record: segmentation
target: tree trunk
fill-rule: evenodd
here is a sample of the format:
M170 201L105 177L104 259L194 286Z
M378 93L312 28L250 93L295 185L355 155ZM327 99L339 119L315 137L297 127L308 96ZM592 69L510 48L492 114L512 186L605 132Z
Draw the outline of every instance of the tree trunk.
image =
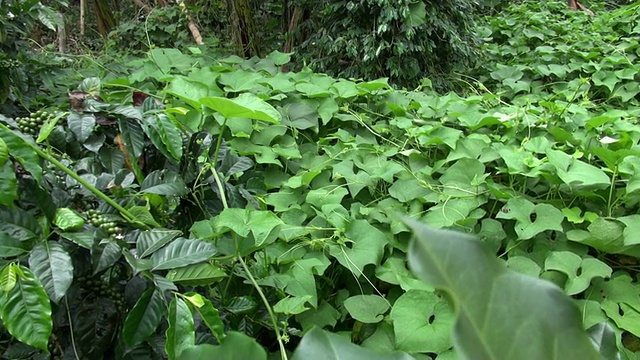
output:
M231 25L231 37L232 41L237 48L238 53L247 58L255 56L259 56L259 49L257 36L249 2L248 0L226 0Z
M116 26L116 22L114 14L109 5L109 0L93 0L94 8L98 30L99 33L105 38L111 30Z
M183 0L178 0L178 5L180 6L181 10L186 16L188 29L189 29L191 33L193 38L197 45L201 45L203 44L203 40L200 32L198 27L193 21L193 20L186 7Z
M568 0L568 6L573 10L580 10L585 12L592 16L594 16L595 15L593 11L581 4L579 1L575 0Z

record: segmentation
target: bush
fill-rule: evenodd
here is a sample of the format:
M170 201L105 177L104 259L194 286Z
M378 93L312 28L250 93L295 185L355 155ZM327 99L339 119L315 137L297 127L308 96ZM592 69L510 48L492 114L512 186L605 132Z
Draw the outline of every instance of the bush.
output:
M394 1L365 0L361 1L341 1L327 3L321 11L316 12L319 30L302 45L300 51L301 55L312 67L336 76L371 79L383 77L389 77L394 84L411 87L418 85L423 76L438 77L452 70L454 66L467 64L475 55L475 42L471 30L473 26L473 13L476 2L471 0L453 1L412 1L408 0Z

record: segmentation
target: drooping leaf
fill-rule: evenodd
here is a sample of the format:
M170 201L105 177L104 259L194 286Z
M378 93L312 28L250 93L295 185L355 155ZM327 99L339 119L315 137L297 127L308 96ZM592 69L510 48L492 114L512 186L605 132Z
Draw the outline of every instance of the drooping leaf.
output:
M420 279L447 292L455 300L457 319L454 331L454 345L459 357L463 359L505 358L524 359L599 359L598 355L583 328L579 311L562 290L548 282L511 271L489 253L482 243L468 235L451 231L432 229L414 220L404 219L405 223L413 230L414 235L408 255L409 263L412 269Z
M18 198L17 189L17 180L13 164L14 163L6 161L3 165L0 165L0 205L7 206L11 207L16 199Z
M217 249L211 244L201 240L193 239L177 238L170 243L165 247L155 252L151 255L151 259L154 265L153 270L163 270L177 268L193 264L204 261L217 254Z
M70 255L59 243L51 241L43 241L35 246L30 253L29 261L29 265L31 269L43 285L50 299L56 303L58 303L70 287L73 280L73 264Z
M20 265L9 265L16 267L15 270L18 276L15 286L8 292L1 294L0 299L0 316L4 326L14 338L20 341L39 349L47 351L47 346L53 327L51 306L46 292L33 273L27 268Z
M195 327L193 317L189 308L184 300L176 295L170 303L167 317L169 325L166 331L166 338L165 349L169 360L182 359L184 350L189 348L195 346Z
M97 274L111 267L122 256L121 249L120 245L116 241L110 240L106 240L104 244L100 244L98 241L94 243L91 249L92 262L94 270L93 274Z
M122 336L123 340L127 345L132 346L138 345L148 338L153 334L160 323L165 313L166 308L166 304L163 293L155 288L149 288L143 293L134 306L129 312L124 322Z
M9 152L25 170L30 173L39 185L41 183L43 170L40 164L40 157L34 152L32 146L26 142L32 142L32 140L22 137L25 135L19 136L13 132L0 126L0 138L2 138L9 150Z
M183 295L191 297L197 297L199 302L202 304L197 305L192 303L196 311L218 341L222 343L226 336L224 329L225 328L218 311L213 305L210 300L203 296L197 293L189 292Z
M176 126L169 118L166 114L159 113L146 116L143 122L143 128L145 132L157 149L161 151L167 158L177 161L181 158L183 150L183 143L180 131Z

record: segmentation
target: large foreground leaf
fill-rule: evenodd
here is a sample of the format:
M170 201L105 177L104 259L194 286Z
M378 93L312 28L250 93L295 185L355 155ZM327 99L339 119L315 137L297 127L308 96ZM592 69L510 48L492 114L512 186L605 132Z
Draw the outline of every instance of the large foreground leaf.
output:
M35 276L29 269L20 265L7 265L14 267L17 274L17 280L11 290L0 294L0 316L4 326L15 339L32 346L46 351L49 338L51 334L53 326L51 316L52 312L48 296L44 289Z
M579 311L561 289L549 282L520 274L508 269L488 251L481 242L468 235L450 231L434 229L408 218L405 223L415 232L408 255L410 267L420 279L433 286L447 291L453 300L457 314L457 321L454 328L454 345L460 358L477 360L488 359L544 359L548 360L579 359L596 359L600 358L583 327Z
M266 360L267 356L265 350L252 338L242 333L230 331L220 346L216 346L208 344L197 345L187 349L181 354L181 359L214 359L237 360Z
M414 359L409 354L397 352L386 354L381 354L374 351L357 345L352 343L347 339L339 335L322 330L316 327L314 328L305 335L294 353L292 360L304 360L308 359L321 360L370 360L374 359L379 360L409 360Z

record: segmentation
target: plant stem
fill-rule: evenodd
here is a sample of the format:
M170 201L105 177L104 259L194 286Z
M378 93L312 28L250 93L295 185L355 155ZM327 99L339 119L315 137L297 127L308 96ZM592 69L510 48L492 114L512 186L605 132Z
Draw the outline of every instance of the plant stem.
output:
M608 200L607 204L608 216L609 217L613 216L612 215L612 208L613 196L615 185L616 178L617 174L617 166L616 166L613 171L610 188Z
M266 297L262 291L259 285L256 281L242 257L238 255L238 258L242 266L250 281L257 291L267 310L270 318L273 324L281 354L281 359L284 360L288 360L288 359L280 331L277 323L277 319Z
M129 221L149 231L150 227L142 222L138 218L101 191L92 185L73 171L60 162L54 157L42 150L37 146L28 141L24 141L38 156L51 163L64 172L98 197L117 210ZM0 127L9 131L13 131L1 123Z

